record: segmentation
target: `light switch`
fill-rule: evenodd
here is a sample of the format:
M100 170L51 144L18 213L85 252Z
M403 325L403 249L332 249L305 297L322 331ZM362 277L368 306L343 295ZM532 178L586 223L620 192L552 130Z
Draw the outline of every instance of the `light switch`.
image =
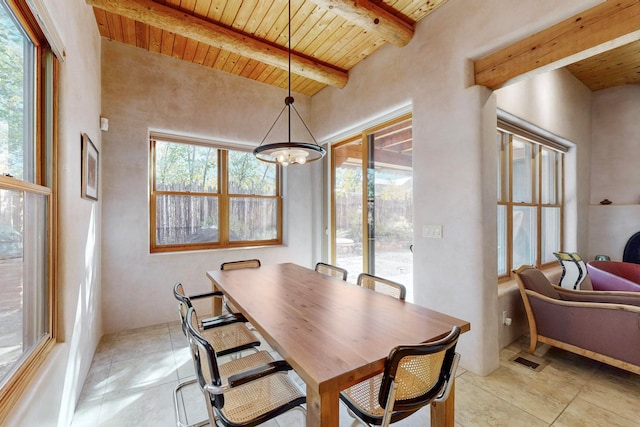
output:
M424 225L423 228L423 237L428 238L442 239L442 225Z

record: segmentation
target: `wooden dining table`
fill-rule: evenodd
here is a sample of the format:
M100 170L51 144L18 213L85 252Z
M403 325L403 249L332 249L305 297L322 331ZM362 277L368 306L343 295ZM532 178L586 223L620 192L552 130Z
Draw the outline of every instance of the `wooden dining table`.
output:
M425 342L445 337L455 325L463 332L470 331L470 323L447 315L324 275L308 268L290 262L254 268L206 272L215 290L222 291L235 308L241 311L264 338L293 368L306 384L307 408L306 426L335 427L339 425L339 393L350 386L382 372L386 358L392 348L399 345ZM431 406L431 426L454 426L454 395L453 390L448 400ZM214 314L221 313L221 304L215 303Z

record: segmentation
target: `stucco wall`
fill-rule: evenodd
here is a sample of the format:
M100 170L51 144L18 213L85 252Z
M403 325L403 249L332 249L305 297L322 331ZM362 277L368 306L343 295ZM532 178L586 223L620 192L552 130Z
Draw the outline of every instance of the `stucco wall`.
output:
M640 84L621 86L595 92L593 96L593 145L591 161L591 193L589 211L589 247L588 256L590 260L597 254L609 255L612 260L621 260L626 242L634 233L640 231L640 166L640 150L638 146L640 138ZM598 203L606 198L612 201L611 205L603 206Z
M66 50L66 61L59 66L58 179L59 224L57 241L58 279L58 343L10 415L6 426L64 426L69 425L96 347L102 332L100 270L101 222L101 203L81 199L81 133L86 132L100 151L102 147L99 122L101 98L100 65L100 39L92 9L81 0L44 0Z
M560 3L551 0L515 2L473 0L446 3L417 25L414 39L404 48L386 46L351 71L348 85L343 89L327 88L312 98L313 125L322 138L328 139L353 125L382 115L397 106L411 103L413 107L414 173L414 292L416 303L471 321L471 332L462 336L459 347L463 355L461 365L475 373L487 374L498 366L498 322L495 221L495 156L490 155L496 136L486 128L491 122L495 126L495 99L487 88L473 86L472 58L479 57L504 45L513 42L594 5L596 1L568 1ZM444 239L426 239L420 234L425 224L442 224Z
M149 129L228 142L258 145L283 106L286 91L278 88L104 39L102 46L103 113L109 120L109 131L103 134L103 289L103 320L105 333L177 320L176 304L172 292L173 284L179 280L190 293L209 290L210 284L205 271L218 269L222 262L257 257L265 264L290 261L309 266L320 259L314 237L320 233L314 215L319 209L321 163L288 167L285 172L285 245L276 247L153 254L149 250L149 214L148 195ZM298 94L295 105L303 117L307 115L309 98ZM298 123L294 122L293 136L298 135ZM279 136L277 128L269 138Z

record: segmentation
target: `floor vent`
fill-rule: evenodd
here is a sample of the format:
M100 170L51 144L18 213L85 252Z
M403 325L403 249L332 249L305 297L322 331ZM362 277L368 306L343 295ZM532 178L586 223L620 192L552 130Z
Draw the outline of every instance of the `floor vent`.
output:
M510 359L510 361L520 364L528 368L537 372L541 371L548 363L546 359L533 355L527 353L521 352L515 356Z

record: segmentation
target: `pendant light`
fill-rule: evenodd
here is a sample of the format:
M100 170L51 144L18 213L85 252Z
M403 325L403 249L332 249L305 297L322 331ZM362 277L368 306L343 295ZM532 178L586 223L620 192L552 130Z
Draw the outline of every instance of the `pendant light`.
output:
M294 99L291 95L291 3L289 0L288 5L289 20L288 31L288 95L285 99L285 105L278 115L258 147L254 149L253 153L259 160L271 163L275 163L285 166L292 164L303 164L323 158L327 151L318 144L308 127L298 112L294 105ZM282 115L286 108L288 111L288 138L287 142L278 142L262 145ZM311 137L314 143L296 142L291 142L291 115L292 109L300 120Z

